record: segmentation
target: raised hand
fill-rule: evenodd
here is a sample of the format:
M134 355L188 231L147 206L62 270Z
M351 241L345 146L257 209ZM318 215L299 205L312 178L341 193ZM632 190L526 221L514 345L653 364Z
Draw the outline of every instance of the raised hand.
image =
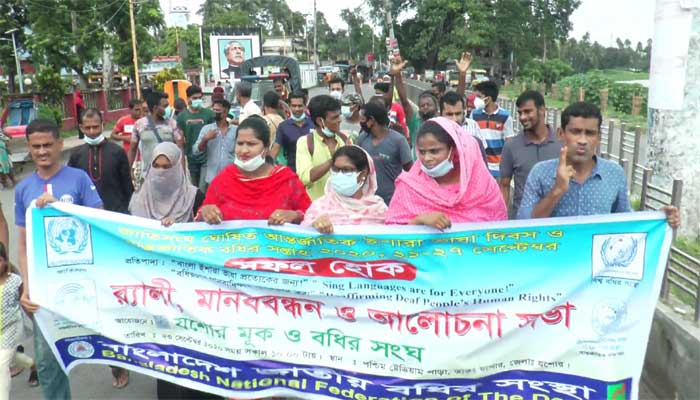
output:
M459 72L462 73L466 73L470 66L471 66L472 60L472 56L470 52L464 52L462 55L461 59L457 62L457 67Z
M562 194L567 192L569 188L570 180L574 177L575 173L573 166L567 164L567 156L568 148L567 146L563 146L560 152L559 164L557 169L557 173L555 185L555 189L562 193Z
M390 71L390 75L394 76L401 73L401 72L405 67L407 65L408 61L406 61L402 60L400 56L398 56L392 60L392 65Z

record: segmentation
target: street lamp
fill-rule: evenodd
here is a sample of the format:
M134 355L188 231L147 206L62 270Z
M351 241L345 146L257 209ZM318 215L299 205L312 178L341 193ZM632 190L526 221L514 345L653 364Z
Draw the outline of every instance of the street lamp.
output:
M12 34L12 41L15 59L16 65L16 70L17 70L20 89L20 93L24 93L24 86L22 72L16 44L15 33L20 29L15 28L5 32L5 34Z

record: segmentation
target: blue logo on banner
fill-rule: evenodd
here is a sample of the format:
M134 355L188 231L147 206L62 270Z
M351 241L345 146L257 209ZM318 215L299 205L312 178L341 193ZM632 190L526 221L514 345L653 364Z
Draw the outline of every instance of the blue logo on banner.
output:
M88 243L88 229L86 225L77 219L69 217L60 217L56 218L52 218L48 225L48 233L47 238L50 246L57 254L80 253L85 249Z
M631 236L627 235L617 235L617 236L607 238L604 242L601 249L601 257L606 268L627 268L633 261L637 253L638 245L638 240Z

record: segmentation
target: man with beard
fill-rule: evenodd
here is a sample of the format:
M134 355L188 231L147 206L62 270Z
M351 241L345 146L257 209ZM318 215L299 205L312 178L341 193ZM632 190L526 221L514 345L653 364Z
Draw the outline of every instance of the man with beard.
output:
M504 145L500 166L500 186L506 205L510 204L511 180L515 179L515 188L512 200L511 216L516 215L522 198L527 178L534 165L541 161L558 158L562 146L557 139L553 128L545 123L545 115L546 111L544 98L539 92L530 90L522 93L516 100L519 120L523 127L522 131L515 137Z

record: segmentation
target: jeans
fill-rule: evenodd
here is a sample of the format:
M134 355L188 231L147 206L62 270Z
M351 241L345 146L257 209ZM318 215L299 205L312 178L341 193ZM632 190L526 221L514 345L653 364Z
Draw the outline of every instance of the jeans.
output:
M71 400L70 386L68 377L64 372L41 331L34 319L34 339L36 364L39 380L42 390L44 399L49 400Z
M206 173L206 169L205 164L200 164L188 162L188 168L190 175L190 180L191 184L195 186L201 190L206 182L204 178Z

